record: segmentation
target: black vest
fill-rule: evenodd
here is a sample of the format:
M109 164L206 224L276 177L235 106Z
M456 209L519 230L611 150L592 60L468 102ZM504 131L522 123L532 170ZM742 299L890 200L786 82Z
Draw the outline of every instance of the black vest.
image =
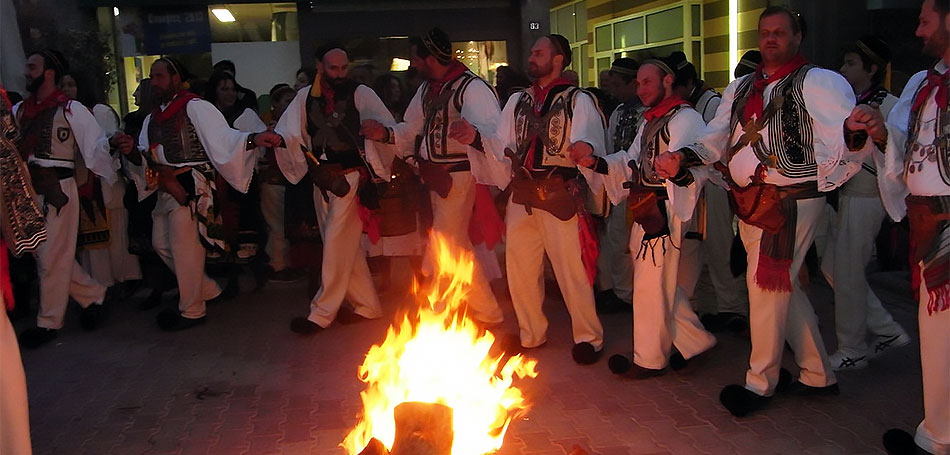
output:
M347 78L340 86L335 88L334 97L332 109L327 110L327 101L324 96L314 97L308 93L306 102L307 116L307 131L311 138L311 148L319 158L320 154L326 153L328 162L342 164L346 168L362 166L362 161L360 152L363 140L359 134L361 119L355 104L354 95L360 84Z
M158 122L154 115L150 118L148 129L148 139L151 144L158 143L162 145L165 159L169 164L197 163L210 161L195 128L187 114L187 105L164 122Z

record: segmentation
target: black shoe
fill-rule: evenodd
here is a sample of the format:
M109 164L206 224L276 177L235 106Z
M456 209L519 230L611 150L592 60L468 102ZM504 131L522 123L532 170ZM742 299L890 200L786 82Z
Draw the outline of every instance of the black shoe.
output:
M626 373L630 370L632 363L629 358L621 354L615 354L608 359L608 367L611 372L618 375L621 375Z
M666 371L663 369L651 369L639 366L634 363L628 358L621 354L615 354L608 359L608 368L615 374L637 380L646 379L663 375Z
M840 394L840 390L838 384L833 384L822 387L815 387L806 385L794 379L791 373L786 368L780 368L779 380L775 390L779 393L797 396L836 396Z
M743 417L754 411L764 408L770 401L772 397L765 397L748 390L744 386L733 384L725 387L720 394L720 401L727 410L735 417Z
M290 283L299 281L305 276L295 269L286 268L279 271L273 272L270 275L269 280L278 283Z
M679 351L674 349L674 350L669 360L669 364L671 368L675 371L681 370L688 366L689 360L685 359Z
M625 301L620 298L611 290L606 290L598 293L595 297L595 306L597 314L607 314L628 313L632 313L632 304Z
M57 330L37 327L34 327L26 330L19 335L19 344L24 347L30 349L35 349L53 340L57 335Z
M913 435L901 429L891 429L884 433L882 440L883 445L888 454L893 455L910 455L924 454L928 453L918 446L915 441Z
M722 312L717 314L705 314L700 317L700 321L706 330L712 333L718 333L726 331L737 334L742 334L749 330L748 319L744 316L738 313L726 312Z
M95 303L82 309L80 315L80 327L86 331L91 331L96 329L102 321L104 316L104 308L102 304Z
M296 317L291 320L290 327L293 332L303 335L310 335L321 331L324 328L304 317Z
M167 309L162 311L157 315L156 320L158 327L164 331L180 331L200 325L206 322L206 315L199 318L186 318L179 313L178 310L172 309Z
M157 289L153 289L145 300L139 304L137 308L140 310L145 311L155 308L162 304L162 292Z
M588 342L582 342L574 345L571 352L573 360L578 364L583 365L589 365L597 362L600 358L601 352L595 350L592 344Z
M349 306L344 304L340 308L335 319L338 322L344 325L354 324L371 320L355 312L353 308Z

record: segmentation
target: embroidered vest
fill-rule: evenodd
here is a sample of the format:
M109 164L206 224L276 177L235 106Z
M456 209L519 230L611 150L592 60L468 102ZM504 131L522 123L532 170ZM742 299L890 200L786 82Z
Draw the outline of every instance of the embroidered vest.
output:
M911 111L909 116L908 133L905 145L905 153L904 157L905 174L918 172L923 169L924 161L936 162L942 180L945 184L950 185L950 108L937 108L937 114L934 123L934 140L932 144L921 145L917 139L924 124L929 123L928 119L921 119L920 115L926 109L926 103L916 112ZM927 78L924 78L918 87L912 99L916 99L919 93L927 83Z
M549 92L540 112L536 114L534 108L536 101L532 90L525 90L519 100L514 112L516 143L517 151L522 160L526 159L530 147L535 143L534 163L524 163L528 168L541 169L556 167L576 168L575 164L571 161L567 149L571 145L570 136L573 114L574 96L579 93L590 94L576 87L566 85L556 87Z
M813 120L806 108L803 93L803 85L807 72L816 65L804 65L775 84L770 97L783 96L784 100L779 111L766 122L767 134L762 140L752 145L755 153L760 161L776 168L779 173L788 178L812 177L817 175L817 165L815 159L814 144ZM745 105L744 101L751 93L753 78L749 75L737 86L735 101L732 106L731 131L735 131L740 122L741 113L738 108ZM765 100L766 105L771 100Z
M455 121L460 120L465 91L471 83L476 81L485 82L470 71L466 71L455 79L444 84L438 94L428 94L428 81L421 88L423 95L423 113L425 118L423 139L425 142L430 160L437 163L455 163L467 160L467 147L455 141L448 141L448 128Z
M362 146L362 139L359 134L360 126L360 116L355 104L354 95L360 84L351 80L345 80L340 88L336 88L334 95L334 105L328 115L326 107L327 102L324 97L314 97L308 94L306 102L307 116L307 131L311 138L311 146L317 156L322 152L326 154L328 162L342 164L346 167L354 167L362 165L360 150Z
M618 120L616 128L613 135L613 141L614 149L607 152L614 153L627 150L634 141L643 112L642 105L633 105L629 103L624 103L617 108L618 114Z
M164 122L159 122L153 117L149 120L148 131L148 139L151 144L158 143L162 145L165 159L170 164L179 164L209 162L208 156L198 136L195 128L187 114L187 107L183 107L174 115Z
M57 105L39 113L29 121L22 120L23 109L18 110L18 117L21 128L21 140L18 146L22 146L25 142L31 142L36 145L32 151L24 150L20 153L30 153L37 158L72 163L79 149L70 125L66 119L63 105ZM27 138L32 138L36 141L28 141Z
M638 159L639 179L642 186L665 192L665 180L658 176L654 168L654 159L662 152L669 150L670 137L669 124L677 113L688 105L682 104L669 110L666 114L646 123L640 141L640 153Z

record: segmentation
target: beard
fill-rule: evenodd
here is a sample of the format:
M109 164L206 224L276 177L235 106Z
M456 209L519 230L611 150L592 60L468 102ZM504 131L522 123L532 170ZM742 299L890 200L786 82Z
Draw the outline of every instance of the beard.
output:
M531 78L535 79L539 79L546 76L550 75L553 71L553 62L549 62L545 65L529 64L529 68L528 73Z
M173 92L160 89L152 85L151 95L152 101L152 106L159 106L165 104L171 100Z
M328 77L327 76L326 81L330 88L337 89L341 87L346 79L345 77L335 78Z
M33 78L27 80L27 89L31 94L36 95L43 84L45 80L45 75L41 75L41 76Z
M942 57L950 43L950 38L948 38L948 30L941 24L934 34L924 40L922 52L929 57L938 58Z

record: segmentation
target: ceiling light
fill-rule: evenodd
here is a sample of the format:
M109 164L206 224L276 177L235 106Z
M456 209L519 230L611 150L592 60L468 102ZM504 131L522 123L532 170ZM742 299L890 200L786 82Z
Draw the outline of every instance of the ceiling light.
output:
M118 7L113 7L113 13L115 17L119 16L120 12Z
M225 8L213 8L211 11L214 16L221 22L224 23L235 22L236 20L229 9Z
M409 69L410 65L410 61L405 59L398 58L394 58L391 65L390 71L396 72L401 71L405 71Z

